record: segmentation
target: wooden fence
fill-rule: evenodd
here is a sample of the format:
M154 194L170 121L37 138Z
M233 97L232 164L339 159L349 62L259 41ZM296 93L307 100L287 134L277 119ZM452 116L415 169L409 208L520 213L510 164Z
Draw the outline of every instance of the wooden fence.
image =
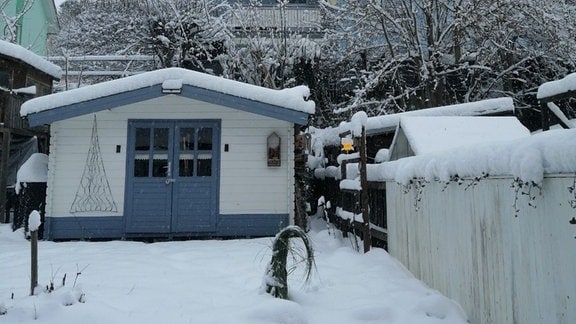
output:
M340 180L331 177L327 177L321 180L317 179L317 196L324 196L325 200L330 202L330 208L326 208L328 221L342 231L344 236L352 234L362 237L363 224L360 219L356 220L344 219L339 214L338 210L344 210L357 215L361 214L360 207L360 191L344 190L340 189ZM371 236L371 245L375 247L387 248L386 189L384 182L369 182L368 186Z

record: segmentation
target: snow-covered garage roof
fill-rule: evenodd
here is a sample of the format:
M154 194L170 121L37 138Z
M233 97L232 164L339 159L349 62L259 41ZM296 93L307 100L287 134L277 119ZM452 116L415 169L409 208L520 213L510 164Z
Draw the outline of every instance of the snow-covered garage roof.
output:
M310 93L308 87L302 86L280 90L274 90L180 68L167 68L76 89L32 99L23 104L20 112L21 116L28 116L29 121L32 126L44 124L102 110L109 109L166 95L173 94L234 108L300 124L307 124L308 115L315 112L315 103L307 99Z

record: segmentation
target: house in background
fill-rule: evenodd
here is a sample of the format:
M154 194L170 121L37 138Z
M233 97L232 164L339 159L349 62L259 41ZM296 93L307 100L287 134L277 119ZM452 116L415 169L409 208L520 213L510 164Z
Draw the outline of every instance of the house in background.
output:
M0 27L3 32L3 39L9 40L22 46L41 56L48 56L47 49L50 35L57 33L59 26L56 7L53 0L10 0L3 2L0 6L4 18L0 20ZM7 19L14 19L14 22L7 21Z
M21 112L33 126L50 124L51 132L45 226L45 237L49 239L72 239L150 237L264 236L273 235L281 228L294 222L295 179L294 150L296 126L308 124L308 116L314 112L314 102L304 100L310 93L305 86L282 90L272 90L179 68L171 68L150 72L59 93L29 101L23 107Z
M252 32L265 33L265 32L290 33L295 33L316 37L321 35L320 31L322 22L322 16L318 0L291 0L283 6L279 4L277 0L262 0L259 6L251 7L251 0L231 0L231 4L240 4L242 9L253 10L249 13L246 12L233 15L231 24L238 37L242 37Z
M60 68L18 45L0 40L0 151L1 155L0 164L0 222L9 222L9 208L7 208L7 189L10 194L15 183L18 167L23 164L29 155L37 151L45 152L48 148L48 136L47 127L31 128L20 116L20 108L23 102L29 99L51 93L53 81L59 79L62 72Z

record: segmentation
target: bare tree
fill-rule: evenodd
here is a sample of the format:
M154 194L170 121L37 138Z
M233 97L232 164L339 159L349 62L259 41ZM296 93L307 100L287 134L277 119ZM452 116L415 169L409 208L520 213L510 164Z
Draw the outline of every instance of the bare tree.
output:
M546 7L536 0L500 1L482 0L373 0L357 1L345 0L339 7L322 2L333 23L333 32L327 33L330 50L338 53L338 62L348 62L349 70L341 79L354 89L346 102L334 107L335 112L345 117L358 110L365 110L371 115L470 101L493 97L511 96L524 106L530 106L528 98L543 79L553 76L563 76L574 64L575 43L573 38L575 22L574 6L567 5L563 0L551 0Z
M34 3L34 0L26 0L22 3L21 7L16 7L15 13L16 14L12 15L6 12L11 0L2 0L0 3L0 13L2 21L4 27L3 34L3 39L12 43L17 43L19 30L22 26L22 20L25 15L32 7Z

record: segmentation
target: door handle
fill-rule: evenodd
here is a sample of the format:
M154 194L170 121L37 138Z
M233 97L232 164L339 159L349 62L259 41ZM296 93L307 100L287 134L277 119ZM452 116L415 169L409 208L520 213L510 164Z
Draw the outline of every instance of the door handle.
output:
M175 182L175 179L171 178L166 178L165 180L165 184L168 185L171 183Z

